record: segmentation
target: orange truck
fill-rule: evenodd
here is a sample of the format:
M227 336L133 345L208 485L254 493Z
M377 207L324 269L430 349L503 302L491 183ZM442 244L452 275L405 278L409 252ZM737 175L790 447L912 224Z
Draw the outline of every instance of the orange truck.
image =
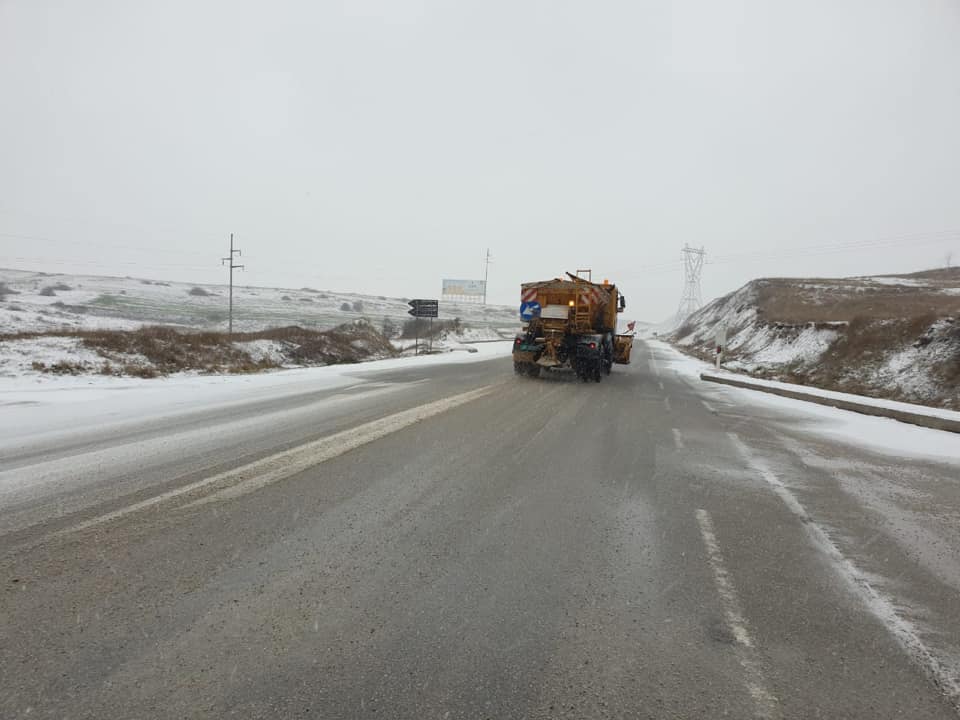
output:
M514 342L513 355L515 373L536 378L543 371L573 371L582 380L600 382L603 375L610 374L613 364L629 364L633 335L617 334L617 315L625 309L625 299L616 286L605 280L601 283L593 283L591 270L578 270L576 274L567 273L567 279L559 278L547 281L524 283L521 287L521 317L526 323Z

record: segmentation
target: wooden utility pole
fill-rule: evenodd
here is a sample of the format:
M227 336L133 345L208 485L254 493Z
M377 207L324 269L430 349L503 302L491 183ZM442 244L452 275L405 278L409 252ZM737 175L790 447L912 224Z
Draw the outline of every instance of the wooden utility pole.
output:
M234 269L244 269L244 264L235 264L234 260L236 256L242 256L241 249L234 249L234 234L230 233L230 254L227 258L222 258L222 264L228 264L229 268L229 309L228 334L232 335L233 305L233 273Z
M487 301L487 285L489 266L491 259L490 249L487 248L485 259L484 287L483 304L486 305Z

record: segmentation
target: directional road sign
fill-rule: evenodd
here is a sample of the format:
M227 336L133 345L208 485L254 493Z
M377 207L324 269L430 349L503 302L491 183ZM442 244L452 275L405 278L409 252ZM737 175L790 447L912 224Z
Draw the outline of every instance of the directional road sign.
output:
M408 312L409 315L419 318L433 318L438 317L438 300L426 299L415 299L408 302L411 308Z

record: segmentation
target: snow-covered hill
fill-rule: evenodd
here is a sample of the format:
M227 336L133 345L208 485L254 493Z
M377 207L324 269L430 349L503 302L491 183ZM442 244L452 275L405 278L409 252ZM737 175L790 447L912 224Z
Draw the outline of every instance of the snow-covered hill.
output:
M0 334L58 329L131 329L145 325L161 324L208 330L225 330L228 316L228 287L220 285L198 285L145 279L57 274L0 269ZM329 329L363 317L378 326L387 318L395 327L409 319L407 299L333 292L309 288L293 289L234 286L234 329L249 332L294 325L319 330ZM440 319L461 318L465 327L474 330L485 329L490 339L511 335L519 323L516 307L441 302Z
M677 346L703 358L712 357L716 328L724 326L727 332L726 367L755 375L881 397L960 408L960 269L954 268L906 275L834 279L760 279L712 302L687 319L670 337Z

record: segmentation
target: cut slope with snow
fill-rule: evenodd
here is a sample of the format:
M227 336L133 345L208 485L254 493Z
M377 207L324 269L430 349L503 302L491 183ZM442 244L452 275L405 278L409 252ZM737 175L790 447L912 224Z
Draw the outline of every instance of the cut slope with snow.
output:
M871 396L946 407L960 407L960 269L948 269L901 276L829 279L760 279L714 301L689 317L670 337L677 346L702 358L713 357L716 329L725 327L727 336L725 367L753 375Z

